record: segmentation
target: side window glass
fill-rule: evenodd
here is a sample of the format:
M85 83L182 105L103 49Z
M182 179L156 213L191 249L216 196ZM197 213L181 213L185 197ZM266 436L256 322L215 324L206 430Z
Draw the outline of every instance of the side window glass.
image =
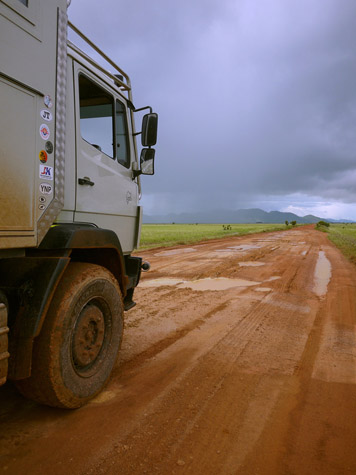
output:
M28 6L28 0L20 0L20 2L26 6L27 8Z
M128 132L126 112L126 108L121 102L117 100L116 103L116 154L118 162L127 168L130 166L130 154L128 136Z
M111 95L83 75L79 75L80 116L80 123L81 135L83 139L110 157L114 159L113 120L113 111L114 101Z

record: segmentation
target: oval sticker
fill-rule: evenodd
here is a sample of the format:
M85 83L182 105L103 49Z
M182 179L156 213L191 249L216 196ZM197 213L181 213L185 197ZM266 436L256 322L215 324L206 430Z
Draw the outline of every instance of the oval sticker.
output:
M48 183L41 183L39 187L41 193L44 194L51 194L53 190L52 184Z
M40 127L40 135L43 140L48 140L50 136L50 132L49 128L46 124L42 124Z
M47 154L45 150L41 150L39 154L39 158L42 163L46 163L48 158Z
M52 121L52 119L53 117L51 112L45 109L44 109L42 110L41 110L40 114L43 120L48 121L48 122Z

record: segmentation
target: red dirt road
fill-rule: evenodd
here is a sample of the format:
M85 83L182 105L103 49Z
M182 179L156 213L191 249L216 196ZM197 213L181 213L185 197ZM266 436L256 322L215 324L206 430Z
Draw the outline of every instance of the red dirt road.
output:
M9 383L0 389L0 473L13 474L182 474L356 474L356 270L328 240L326 235L308 226L290 231L229 238L195 245L147 251L141 254L152 263L152 270L144 275L136 294L137 307L126 314L124 342L112 379L103 392L87 406L75 411L49 409L24 400Z

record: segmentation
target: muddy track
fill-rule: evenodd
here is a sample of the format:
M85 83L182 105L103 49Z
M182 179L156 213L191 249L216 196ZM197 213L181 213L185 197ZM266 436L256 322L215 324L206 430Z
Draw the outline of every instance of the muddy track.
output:
M0 473L15 474L139 474L143 473L242 474L356 474L356 267L347 262L324 234L307 226L289 231L229 238L193 245L147 251L140 254L151 262L152 270L144 275L136 294L137 306L126 315L124 340L118 363L109 384L96 399L80 410L66 411L51 409L27 401L18 394L10 383L0 389Z

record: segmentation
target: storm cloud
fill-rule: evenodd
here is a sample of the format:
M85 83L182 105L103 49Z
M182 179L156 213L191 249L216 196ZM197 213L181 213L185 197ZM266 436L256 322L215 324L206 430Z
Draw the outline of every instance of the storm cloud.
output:
M356 2L352 0L214 0L177 1L161 0L101 1L73 0L69 10L69 19L89 36L130 74L134 90L134 102L137 107L149 104L159 113L159 140L157 146L156 176L143 178L144 204L147 214L223 208L233 209L256 206L266 209L299 210L300 214L314 213L336 218L356 218L356 56Z

